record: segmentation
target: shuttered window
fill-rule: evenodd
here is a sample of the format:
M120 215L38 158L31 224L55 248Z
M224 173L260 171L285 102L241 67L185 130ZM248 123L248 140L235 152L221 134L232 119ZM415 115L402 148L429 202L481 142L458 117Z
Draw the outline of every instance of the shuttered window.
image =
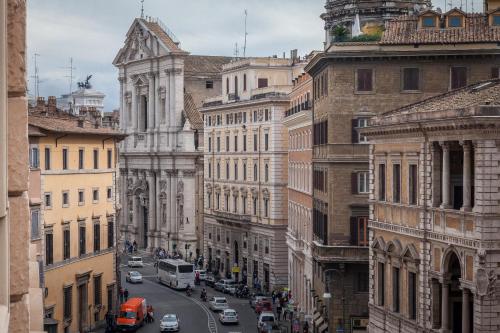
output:
M401 168L400 164L393 164L393 177L392 181L393 185L393 202L398 203L402 202L401 201Z
M63 313L64 319L71 319L72 315L72 286L68 286L70 287L65 287L63 290Z
M357 80L356 85L358 93L359 92L369 92L373 90L373 70L371 69L357 69Z
M465 67L451 67L450 73L451 79L451 89L456 89L464 87L467 85L467 68Z
M404 68L402 72L403 79L402 77L403 84L402 89L402 90L407 91L416 91L420 90L420 73L419 68Z
M408 314L410 319L414 320L416 319L417 305L417 290L416 273L410 272L409 271L408 278L408 301L409 305Z

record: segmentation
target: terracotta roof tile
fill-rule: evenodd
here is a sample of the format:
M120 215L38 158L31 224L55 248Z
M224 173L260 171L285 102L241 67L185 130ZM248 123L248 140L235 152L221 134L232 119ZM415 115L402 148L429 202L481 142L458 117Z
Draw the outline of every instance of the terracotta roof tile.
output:
M418 16L401 16L390 21L386 22L385 29L380 43L381 45L430 44L444 44L467 43L500 42L500 27L490 26L488 23L488 16L484 14L467 14L465 17L465 28L418 28Z
M230 62L232 58L231 57L217 56L191 55L189 55L185 58L184 65L184 70L186 75L201 75L205 74L210 75L220 75L222 70L222 66Z
M175 53L177 52L181 53L186 52L181 49L163 29L159 24L153 21L150 21L142 19L142 23L144 23L148 29L156 35L168 48L171 52Z
M193 130L199 130L203 129L203 119L200 113L196 107L194 100L191 94L189 93L185 93L184 96L184 110L186 117L189 121Z

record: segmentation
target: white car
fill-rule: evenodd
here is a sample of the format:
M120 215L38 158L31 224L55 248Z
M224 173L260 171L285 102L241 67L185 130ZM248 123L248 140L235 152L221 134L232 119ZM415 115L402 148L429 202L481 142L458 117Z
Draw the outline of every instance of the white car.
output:
M222 311L228 309L228 305L227 301L225 297L211 297L209 302L209 306L212 311Z
M160 325L160 331L163 332L178 332L180 329L180 321L177 316L178 315L172 314L165 314L161 320Z
M130 257L130 259L128 261L128 267L144 267L144 265L141 257Z
M273 312L262 312L259 316L259 317L257 325L257 331L260 333L269 332L269 328L273 329L277 327L277 322Z
M206 279L207 274L206 270L195 270L195 277L198 272L199 274L200 280L203 281Z
M226 309L220 312L219 319L222 324L238 324L238 316L236 311L232 309Z
M142 276L139 272L135 271L128 271L126 277L126 281L130 283L143 283Z

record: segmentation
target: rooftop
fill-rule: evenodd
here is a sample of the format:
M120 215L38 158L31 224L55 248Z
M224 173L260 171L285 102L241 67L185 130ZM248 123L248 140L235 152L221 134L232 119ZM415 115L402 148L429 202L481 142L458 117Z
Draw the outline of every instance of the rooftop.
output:
M217 56L194 55L190 55L185 58L184 65L184 71L186 76L213 75L220 75L221 72L224 65L228 64L232 59L231 57Z

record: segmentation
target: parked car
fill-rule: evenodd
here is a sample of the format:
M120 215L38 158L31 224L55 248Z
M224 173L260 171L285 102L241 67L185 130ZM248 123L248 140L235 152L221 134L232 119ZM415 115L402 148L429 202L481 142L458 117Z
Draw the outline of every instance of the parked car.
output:
M238 316L236 311L232 309L226 309L220 312L219 319L222 325L223 324L238 324Z
M207 275L207 274L206 270L195 270L195 277L198 272L199 274L200 280L203 281L206 279Z
M119 314L116 321L117 326L116 329L118 332L129 331L134 331L143 325L146 313L146 300L143 298L129 298L125 303L121 304Z
M165 314L161 320L160 325L160 331L163 332L178 332L180 329L180 321L176 314Z
M268 328L274 329L278 327L276 319L273 312L262 312L259 316L259 317L257 325L257 331L260 333L266 333L272 331Z
M224 290L227 286L234 285L235 283L235 281L231 279L220 279L215 285L215 290L222 292L224 292Z
M225 297L211 297L209 302L209 306L212 311L222 311L226 309L228 309L228 305L227 301Z
M139 272L135 271L128 271L126 277L126 281L130 283L143 283L142 276Z
M255 308L257 302L264 299L268 299L269 301L269 298L261 294L257 294L253 296L252 296L249 301L251 307L254 308Z
M144 265L141 257L137 257L133 256L135 257L130 257L128 261L128 267L144 267Z
M270 300L264 299L265 300L261 300L256 303L255 310L256 313L259 314L263 312L271 311L272 313L272 304Z
M205 279L205 285L209 287L214 287L216 282L215 277L212 275L207 275Z
M222 290L224 293L233 295L236 293L237 285L236 281L232 280L233 281L226 281L228 282L224 283L223 290Z

